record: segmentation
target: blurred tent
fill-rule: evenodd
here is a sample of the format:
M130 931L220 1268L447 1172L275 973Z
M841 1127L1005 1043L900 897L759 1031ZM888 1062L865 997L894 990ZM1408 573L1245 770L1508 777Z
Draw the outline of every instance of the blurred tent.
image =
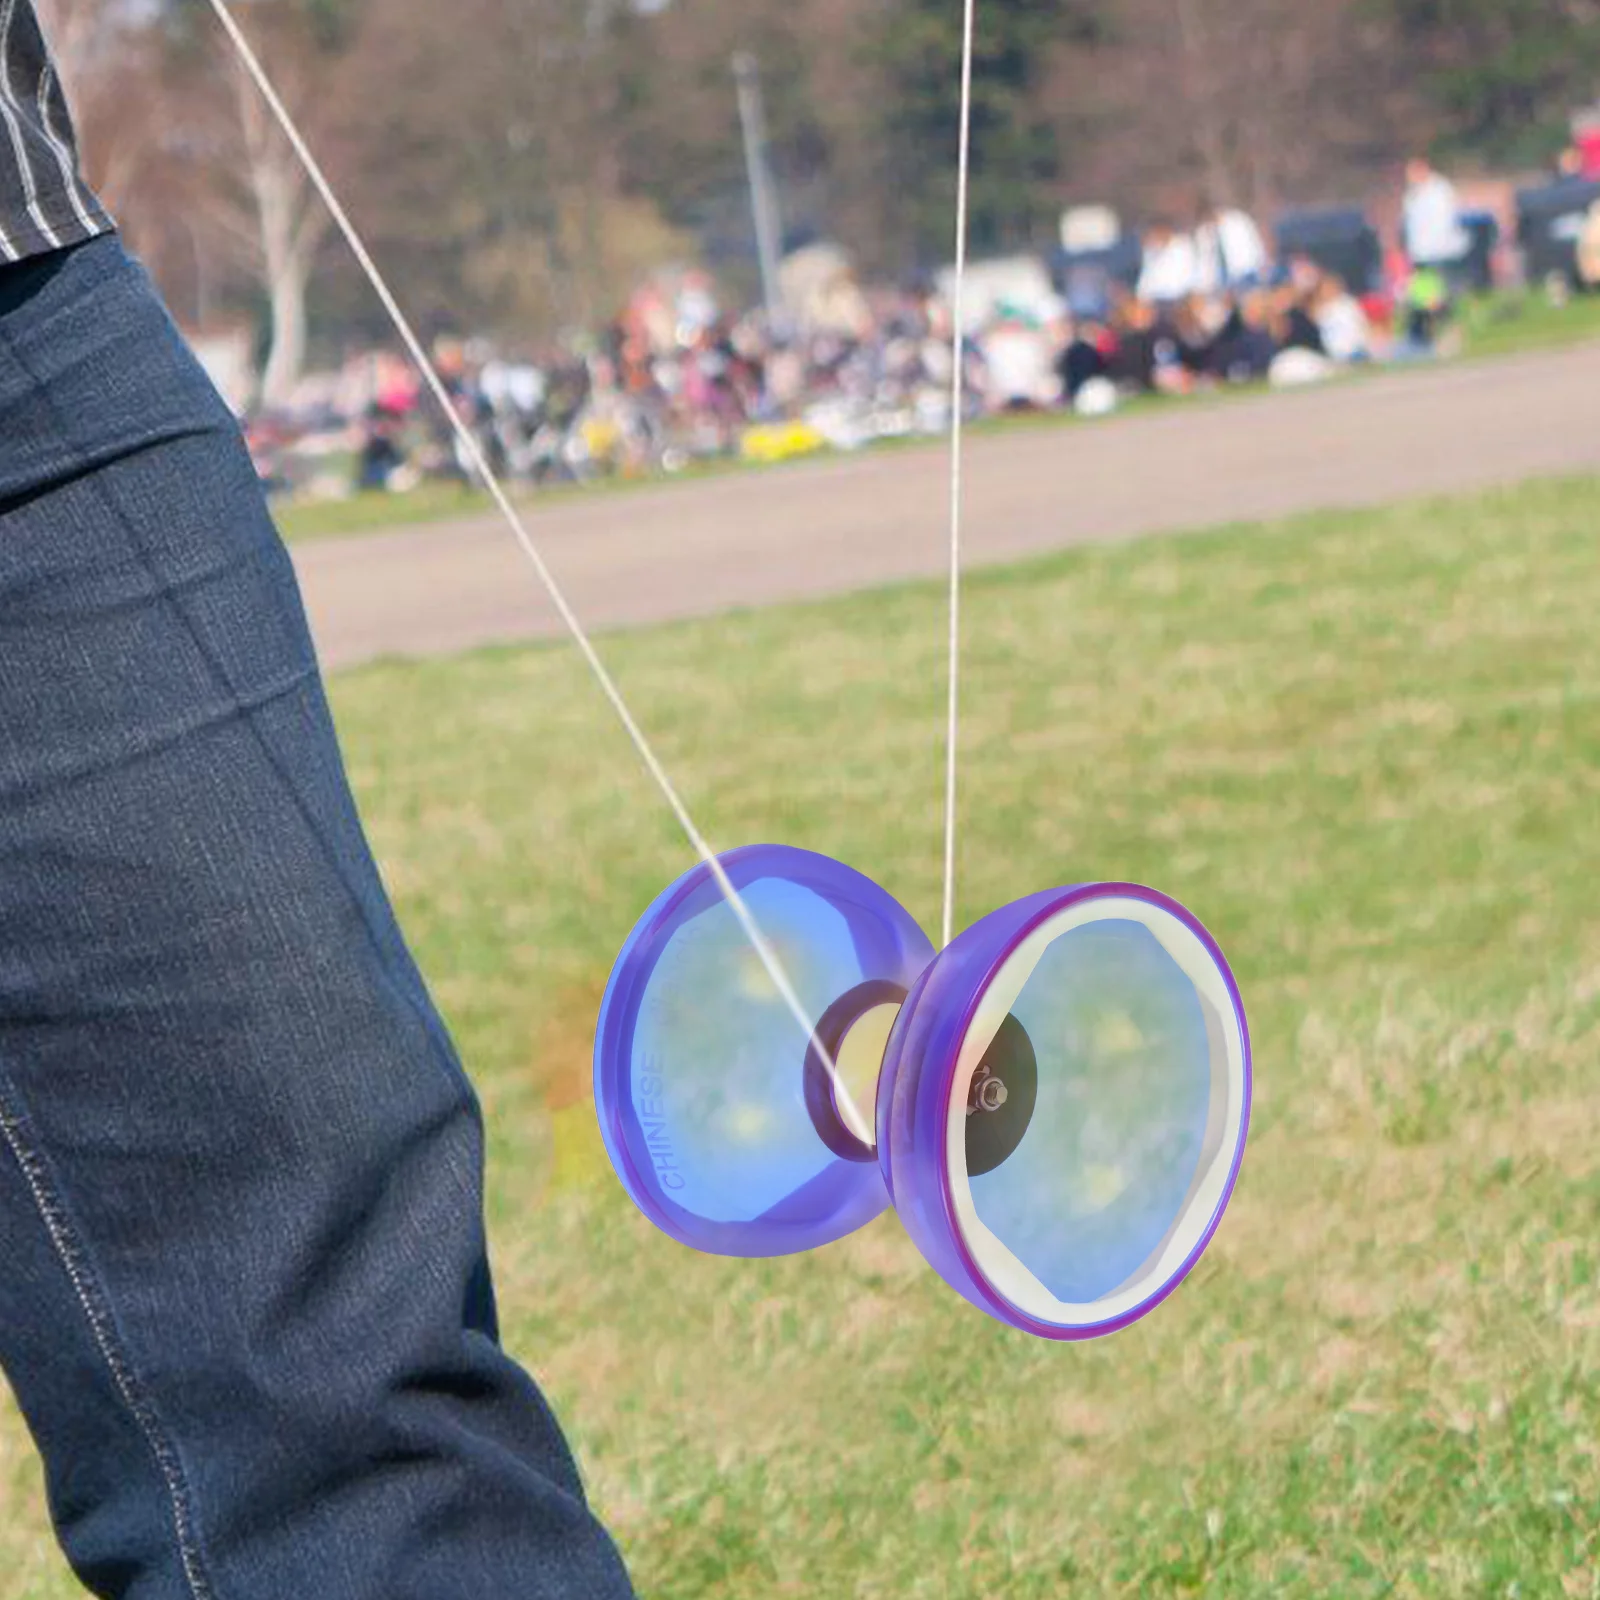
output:
M1277 256L1282 264L1300 256L1341 279L1352 294L1359 298L1375 296L1383 291L1383 251L1377 231L1364 211L1355 207L1331 207L1287 212L1279 221L1276 231Z
M1583 282L1579 267L1579 245L1588 223L1590 210L1600 199L1600 180L1574 176L1517 192L1518 242L1523 252L1529 283L1557 283L1575 287Z
M1029 253L968 263L963 300L963 333L972 334L992 322L1003 308L1010 314L1022 314L1042 325L1060 316L1064 307L1049 269L1040 258ZM936 279L936 292L940 300L951 306L954 298L955 269L953 265L941 270Z
M1143 246L1138 234L1126 228L1117 213L1106 205L1072 207L1063 212L1060 222L1060 248L1053 263L1055 287L1075 315L1098 319L1106 316L1118 287L1130 290L1137 284L1143 262Z
M1123 237L1124 231L1120 218L1111 207L1104 205L1081 205L1068 208L1062 213L1059 226L1061 250L1068 255L1083 256L1105 253L1116 247Z
M857 277L852 257L840 246L827 242L816 242L789 254L779 266L779 290L785 309L802 329L854 337L863 337L872 327L872 312Z

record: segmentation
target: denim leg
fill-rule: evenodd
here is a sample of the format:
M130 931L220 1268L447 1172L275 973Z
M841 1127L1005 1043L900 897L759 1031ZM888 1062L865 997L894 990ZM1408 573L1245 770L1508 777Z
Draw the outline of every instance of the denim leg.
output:
M129 1600L619 1600L632 1593L616 1550L586 1506L573 1458L535 1383L498 1348L482 1218L482 1131L475 1097L396 926L349 792L288 557L271 524L239 433L135 264L111 238L0 275L0 1359L40 1448L63 1548L90 1589Z

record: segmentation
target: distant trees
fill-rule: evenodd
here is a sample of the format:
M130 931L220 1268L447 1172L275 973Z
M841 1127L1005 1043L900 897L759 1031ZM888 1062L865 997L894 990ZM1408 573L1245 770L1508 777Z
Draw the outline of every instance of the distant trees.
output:
M439 324L483 320L537 333L603 319L647 265L694 248L653 194L629 175L630 140L637 135L649 70L644 45L629 32L647 22L592 0L453 0L446 6L366 6L351 54L363 78L349 132L351 202L356 216L424 322Z
M1051 104L1042 93L1053 54L1071 44L1094 45L1107 39L1111 13L1102 0L979 0L974 48L971 231L974 249L990 250L1032 242L1049 225L1056 187L1071 165L1070 145L1062 136L1071 108ZM924 261L942 259L952 248L963 16L962 0L906 0L880 9L866 35L877 77L879 114L870 135L883 143L889 211L909 252Z
M961 0L346 0L236 0L236 10L406 304L424 327L503 327L533 338L604 319L647 265L704 251L735 277L755 278L730 58L744 48L759 56L782 209L793 241L821 233L843 240L871 270L897 273L942 264L952 245ZM1109 199L1136 219L1212 200L1268 211L1285 202L1366 194L1408 148L1437 144L1458 159L1540 160L1557 146L1569 109L1600 94L1600 0L978 0L971 233L979 251L1044 240L1064 202ZM288 387L320 325L378 332L383 317L342 251L327 249L328 219L251 87L241 81L205 0L38 0L58 48L95 179L185 315L226 304L254 309L268 330L267 385Z
M303 366L308 340L308 286L331 221L296 158L204 5L192 0L135 11L112 0L42 0L40 10L72 102L91 179L130 240L166 284L180 313L203 319L229 291L260 302L265 311L264 395L275 400L293 386ZM331 0L252 0L245 19L271 65L277 87L318 147L330 144L349 90L349 9Z
M1239 205L1266 213L1285 203L1357 193L1374 180L1408 137L1404 64L1393 51L1391 32L1369 15L1370 0L1116 0L1102 34L1066 62L1052 89L1062 104L1078 103L1093 120L1076 185L1127 199L1136 211L1165 213L1181 223L1198 203Z
M129 213L129 233L138 232L140 216L149 217L174 198L175 174L163 157L157 130L165 114L158 59L149 33L105 0L34 0L48 36L98 194L119 213Z
M1600 0L1372 0L1374 14L1391 34L1400 53L1414 66L1417 88L1433 118L1436 131L1453 150L1515 161L1538 160L1552 155L1565 140L1568 111L1600 99Z
M299 379L307 355L310 283L321 245L331 230L332 219L302 164L230 45L223 49L219 40L203 53L210 71L204 86L227 92L199 95L193 120L217 174L212 186L212 227L232 245L233 258L266 296L270 334L261 385L263 401L271 405L284 399ZM329 12L289 0L267 5L258 0L249 8L262 50L273 62L277 91L310 138L331 125L344 92L358 88L348 82L354 58L341 48L348 40Z

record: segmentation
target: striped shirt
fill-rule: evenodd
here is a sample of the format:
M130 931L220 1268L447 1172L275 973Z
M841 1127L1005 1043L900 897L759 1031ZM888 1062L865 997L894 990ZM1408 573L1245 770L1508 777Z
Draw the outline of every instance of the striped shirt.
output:
M112 220L81 178L70 115L31 0L0 0L0 263L60 249L112 229Z

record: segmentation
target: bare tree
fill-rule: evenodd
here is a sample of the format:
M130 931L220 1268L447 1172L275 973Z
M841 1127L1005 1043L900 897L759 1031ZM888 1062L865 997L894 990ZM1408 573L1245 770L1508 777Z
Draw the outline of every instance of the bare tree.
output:
M1183 215L1199 203L1236 204L1268 217L1286 204L1367 192L1403 138L1406 86L1398 81L1390 30L1364 0L1124 0L1117 0L1109 36L1081 50L1063 52L1051 90L1081 148L1074 181L1142 211Z
M228 76L239 135L239 150L254 229L255 260L270 308L271 338L261 382L261 399L270 406L284 401L302 374L307 351L309 287L316 255L331 226L331 218L295 150L237 59L230 61ZM274 56L278 92L303 113L312 105L319 72L314 49L304 40L285 33Z
M163 29L160 17L135 18L113 0L40 0L41 13L80 133L89 179L129 240L163 282L187 281L194 321L206 321L225 275L247 276L262 285L271 310L271 342L261 387L268 404L282 400L300 375L306 352L308 290L313 261L330 223L298 160L226 42L202 30L203 48L180 48ZM309 115L334 70L287 7L261 6L264 48L277 84L299 115Z

